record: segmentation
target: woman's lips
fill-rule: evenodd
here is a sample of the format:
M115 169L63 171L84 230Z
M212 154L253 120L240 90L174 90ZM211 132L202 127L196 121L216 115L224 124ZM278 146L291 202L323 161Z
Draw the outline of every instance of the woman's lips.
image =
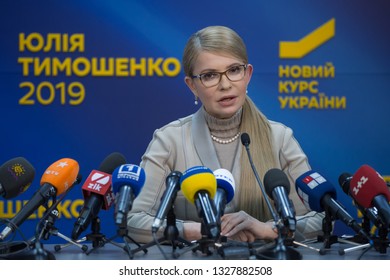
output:
M229 97L225 97L219 100L218 103L224 106L227 106L233 104L235 102L236 98L235 96L227 96Z

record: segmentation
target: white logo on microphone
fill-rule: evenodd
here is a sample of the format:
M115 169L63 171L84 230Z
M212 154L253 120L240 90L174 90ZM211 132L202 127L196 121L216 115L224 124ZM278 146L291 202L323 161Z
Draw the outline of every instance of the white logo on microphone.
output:
M119 179L122 178L132 179L138 181L141 173L141 169L139 166L131 164L125 164L121 166L118 172L117 178Z
M321 175L317 172L313 173L303 179L304 183L306 183L306 185L312 189L313 189L318 186L318 185L326 182L326 179Z
M105 175L107 174L98 173L94 173L91 178L91 182L89 183L88 188L91 189L99 191L101 191L102 185L106 185L110 180L110 176Z
M368 177L362 176L358 182L357 181L357 186L352 189L355 195L357 195L360 190L363 186L368 180Z

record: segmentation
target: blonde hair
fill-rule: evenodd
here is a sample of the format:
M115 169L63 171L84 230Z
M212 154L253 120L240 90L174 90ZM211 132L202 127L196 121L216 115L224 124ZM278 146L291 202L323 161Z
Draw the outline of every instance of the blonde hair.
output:
M233 30L227 27L221 26L209 26L193 34L189 39L185 47L182 61L185 75L189 77L193 76L193 68L198 56L202 51L206 51L214 53L226 53L240 60L247 65L248 60L246 47L241 37ZM250 149L254 164L262 179L266 171L275 166L275 157L273 153L270 126L268 120L258 109L249 97L247 96L244 104L240 130L249 134L251 138L251 142ZM242 149L240 183L238 189L238 207L257 219L261 221L266 221L272 218L251 168L245 149Z
M258 109L251 99L247 95L243 108L243 112L240 130L249 134L251 139L250 150L253 162L257 171L258 171L260 179L263 179L266 172L270 169L276 166L276 159L272 147L272 137L269 123L267 119ZM268 208L250 165L246 150L243 147L241 157L241 169L238 207L257 219L261 221L266 221L272 219L272 216Z
M193 34L189 39L185 47L182 60L185 75L189 77L193 76L193 67L198 56L202 51L206 51L214 53L226 53L240 60L246 65L248 62L246 47L240 36L230 28L222 26L209 26Z

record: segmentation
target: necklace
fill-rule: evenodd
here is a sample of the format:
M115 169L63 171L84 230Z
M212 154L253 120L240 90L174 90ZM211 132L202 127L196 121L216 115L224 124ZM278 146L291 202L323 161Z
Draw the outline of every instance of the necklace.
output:
M223 144L228 144L233 142L238 139L239 135L240 137L240 132L237 133L237 134L230 138L226 139L222 139L217 137L212 134L211 135L212 140L218 143Z

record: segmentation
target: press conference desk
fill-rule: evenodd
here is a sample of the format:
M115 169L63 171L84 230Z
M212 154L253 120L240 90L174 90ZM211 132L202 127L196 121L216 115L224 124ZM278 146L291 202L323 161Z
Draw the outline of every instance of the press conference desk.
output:
M125 250L110 243L106 244L102 247L93 248L91 244L86 243L88 249L85 253L78 247L72 245L62 249L56 253L54 249L55 245L49 244L44 245L45 249L53 253L57 260L139 260L164 260L165 256L161 252L156 244L147 248L147 252L141 251L131 254L132 258L127 254ZM302 255L302 260L356 260L362 253L363 249L348 251L342 255L339 254L339 249L345 249L354 247L354 245L341 243L333 243L329 249L326 249L324 254L320 254L317 250L300 246L293 248ZM176 248L174 251L171 246L163 245L161 247L168 259L189 260L218 260L225 259L214 249L211 255L204 254L199 250L192 251L190 247L186 248ZM362 260L390 260L390 253L388 249L385 253L381 253L372 248L363 255ZM307 244L317 249L322 247L322 243ZM131 250L137 249L137 245L130 243ZM173 257L173 252L176 253L177 257ZM256 259L253 255L250 259ZM122 246L125 244L118 244Z

